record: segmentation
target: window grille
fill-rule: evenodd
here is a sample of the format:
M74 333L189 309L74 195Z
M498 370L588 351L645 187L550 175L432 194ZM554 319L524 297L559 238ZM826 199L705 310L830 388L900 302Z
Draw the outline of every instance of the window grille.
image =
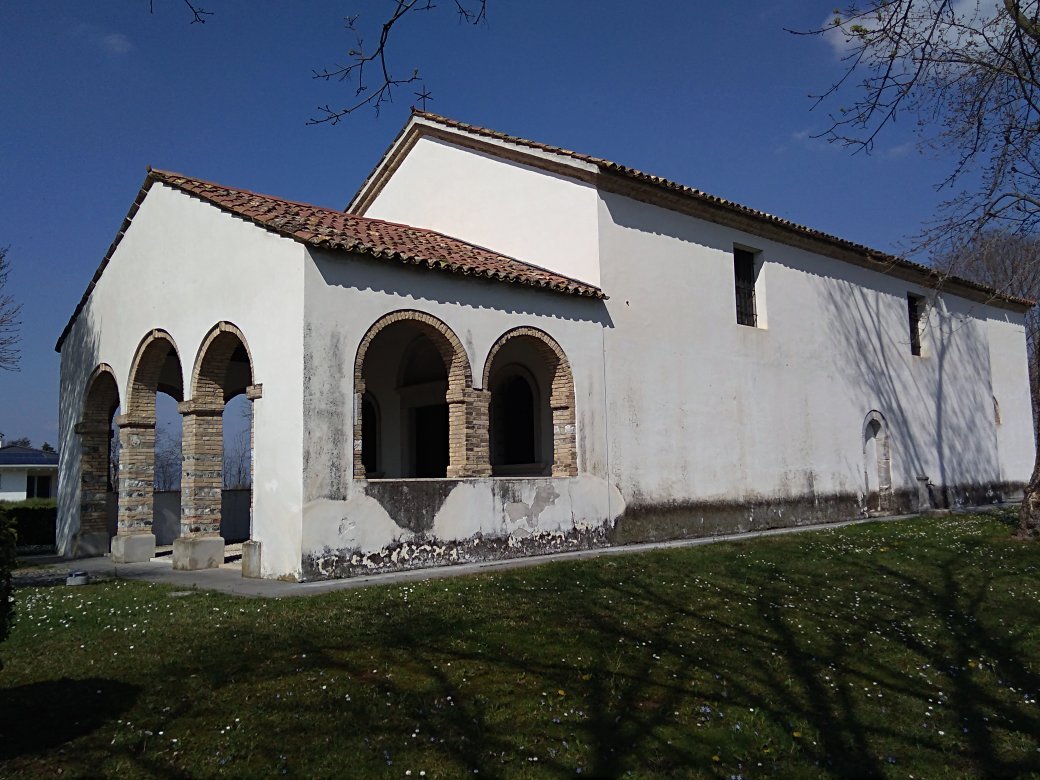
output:
M918 296L909 293L907 296L911 354L915 356L921 356L921 320L923 309L923 299Z
M738 324L754 327L758 326L755 299L755 253L746 250L734 248L734 265L737 320Z

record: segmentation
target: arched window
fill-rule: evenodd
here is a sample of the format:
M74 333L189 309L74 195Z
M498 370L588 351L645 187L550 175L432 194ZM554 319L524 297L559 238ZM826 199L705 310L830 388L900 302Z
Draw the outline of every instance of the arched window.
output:
M888 427L884 417L878 411L870 411L864 425L864 445L866 504L867 511L890 511L892 507L892 485L891 456Z
M115 488L111 478L112 448L112 421L120 402L117 383L112 368L102 363L93 373L88 381L82 416L75 430L80 437L80 535L93 534L111 536L108 520L108 496Z
M186 466L182 482L181 529L183 536L221 537L229 541L243 541L252 537L253 408L250 402L228 403L244 394L247 402L259 397L259 386L254 384L253 364L245 337L239 328L229 322L220 322L212 329L202 342L192 372L192 398L183 406L184 426L183 450ZM225 506L225 491L235 491L236 499L229 496Z
M551 336L537 329L523 327L509 331L497 340L489 352L483 375L483 387L490 391L490 455L493 473L502 476L573 476L577 474L576 421L574 382L569 362L561 347Z
M466 447L473 430L467 424L467 395L472 385L468 358L458 338L443 322L427 314L415 311L400 311L384 316L372 326L361 341L355 364L355 402L359 407L355 416L354 440L361 445L354 449L354 478L443 478L469 475L468 460L472 447Z
M504 367L493 375L491 390L490 420L491 458L493 473L536 474L545 474L548 463L539 446L542 439L540 425L548 410L547 398L543 408L536 383L532 375L521 366L514 364ZM551 449L547 454L551 457Z

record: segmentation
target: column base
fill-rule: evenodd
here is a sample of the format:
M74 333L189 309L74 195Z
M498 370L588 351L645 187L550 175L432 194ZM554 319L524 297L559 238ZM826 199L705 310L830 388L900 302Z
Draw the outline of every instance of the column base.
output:
M106 531L81 533L76 536L70 558L102 557L110 551L110 536Z
M135 534L117 535L111 539L111 556L113 563L132 563L148 561L155 556L156 540L154 534L149 533L145 534Z
M250 540L242 544L242 553L241 564L242 576L246 578L261 578L261 542Z
M225 542L220 536L212 537L180 537L174 540L172 566L174 570L191 571L219 567L224 561Z

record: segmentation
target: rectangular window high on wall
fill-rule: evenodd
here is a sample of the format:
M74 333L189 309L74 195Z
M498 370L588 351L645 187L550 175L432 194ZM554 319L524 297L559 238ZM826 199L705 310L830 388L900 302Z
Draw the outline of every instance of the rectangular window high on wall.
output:
M922 355L921 346L921 333L922 319L924 311L924 298L908 292L907 296L908 318L910 339L911 355L918 356Z
M738 324L753 327L758 325L755 295L756 274L756 252L734 247L734 266L735 288L737 320Z

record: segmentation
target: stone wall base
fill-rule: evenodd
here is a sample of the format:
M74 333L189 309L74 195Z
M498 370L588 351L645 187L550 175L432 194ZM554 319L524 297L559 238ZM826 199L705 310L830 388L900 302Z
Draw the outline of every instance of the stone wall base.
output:
M82 558L103 556L110 552L110 537L107 531L81 533L76 536L72 548L71 558Z
M220 536L208 536L206 537L181 537L174 540L173 545L173 557L172 566L174 570L191 571L219 567L224 561L225 542Z
M114 563L132 563L148 561L155 556L156 540L154 534L148 533L146 534L133 534L117 535L111 539L111 558Z

